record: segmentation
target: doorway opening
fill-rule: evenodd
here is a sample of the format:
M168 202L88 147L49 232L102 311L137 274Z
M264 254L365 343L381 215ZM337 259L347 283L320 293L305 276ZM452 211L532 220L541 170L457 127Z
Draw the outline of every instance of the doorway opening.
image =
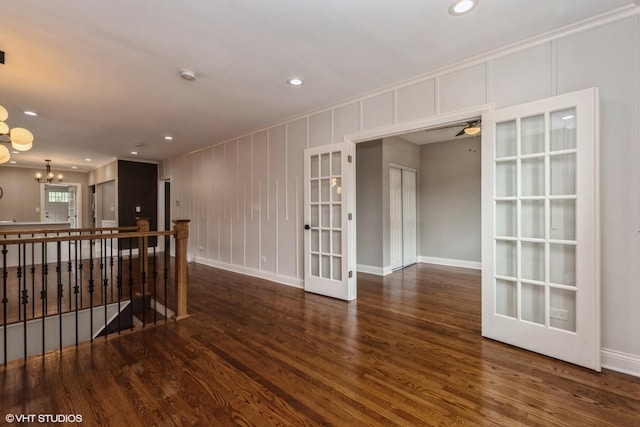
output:
M70 228L77 228L82 227L83 220L82 215L82 189L81 184L71 183L48 184L46 183L41 185L41 201L40 205L41 218L41 222L48 223L63 223L68 222Z
M409 130L356 144L357 266L358 272L385 275L420 262L477 269L481 269L481 208L480 135L470 135L459 132L470 122L480 121L477 113L458 118L454 121L443 120L417 130Z

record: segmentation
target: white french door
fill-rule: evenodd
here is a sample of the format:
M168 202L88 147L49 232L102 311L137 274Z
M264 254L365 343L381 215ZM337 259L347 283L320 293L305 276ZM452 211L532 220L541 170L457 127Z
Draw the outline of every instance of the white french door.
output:
M354 144L346 142L341 144L336 144L306 149L304 155L304 219L305 223L304 246L305 291L311 292L346 300L354 300L357 294L355 264L355 153Z
M494 339L599 371L600 367L600 295L598 197L598 89L589 89L483 114L482 163L482 336Z

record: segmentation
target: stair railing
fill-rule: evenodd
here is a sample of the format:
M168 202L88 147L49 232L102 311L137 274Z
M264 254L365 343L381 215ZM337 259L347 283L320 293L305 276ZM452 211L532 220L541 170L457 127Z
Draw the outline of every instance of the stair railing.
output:
M117 227L68 229L4 230L0 232L0 254L2 323L0 327L2 363L28 356L102 337L170 319L180 320L187 317L187 246L189 220L176 220L171 231L149 231L149 220L140 217L136 227ZM164 249L158 251L159 238L164 238ZM175 257L169 256L172 245L175 249Z

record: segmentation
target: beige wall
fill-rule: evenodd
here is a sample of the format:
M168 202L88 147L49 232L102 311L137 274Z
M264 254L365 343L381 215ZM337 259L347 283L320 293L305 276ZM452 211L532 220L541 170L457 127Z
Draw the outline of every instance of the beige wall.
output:
M40 185L33 180L35 173L42 170L36 169L0 166L0 185L5 192L0 202L0 220L14 220L20 222L40 221L40 212L36 210L40 208ZM83 224L89 224L91 214L88 187L88 174L81 172L62 171L64 178L63 183L81 184L82 190L82 200Z

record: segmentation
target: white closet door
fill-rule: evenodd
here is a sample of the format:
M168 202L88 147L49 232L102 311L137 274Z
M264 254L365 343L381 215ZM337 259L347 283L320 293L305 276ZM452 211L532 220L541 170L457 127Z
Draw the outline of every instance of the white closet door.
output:
M403 258L403 265L404 267L417 263L417 218L416 195L416 172L402 169L402 208Z
M403 224L402 181L402 170L391 166L390 171L390 232L389 236L390 246L390 265L392 269L397 269L403 267Z

